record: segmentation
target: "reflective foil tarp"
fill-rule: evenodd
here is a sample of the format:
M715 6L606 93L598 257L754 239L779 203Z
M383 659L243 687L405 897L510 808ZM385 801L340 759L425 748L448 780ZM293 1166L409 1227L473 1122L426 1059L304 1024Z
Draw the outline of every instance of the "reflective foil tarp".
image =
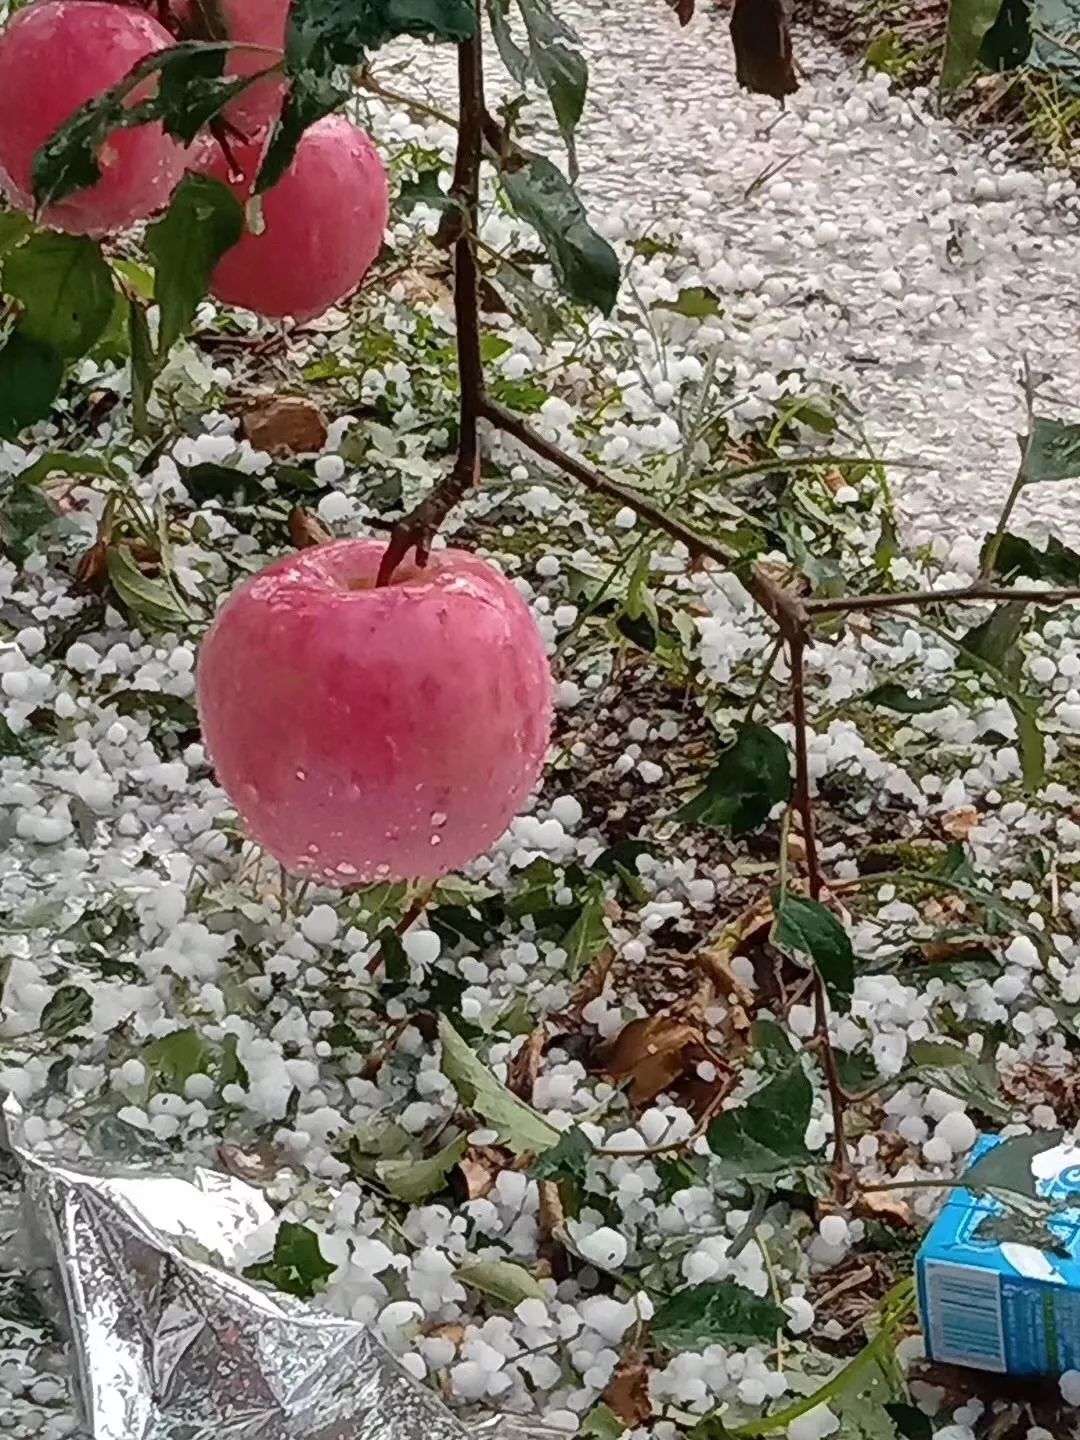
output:
M249 1235L273 1217L262 1193L232 1176L198 1168L188 1177L65 1157L27 1146L23 1113L10 1097L2 1108L7 1146L21 1166L27 1247L26 1263L49 1309L67 1337L86 1431L96 1440L365 1440L465 1440L466 1429L357 1322L322 1314L287 1296L263 1291L227 1271Z

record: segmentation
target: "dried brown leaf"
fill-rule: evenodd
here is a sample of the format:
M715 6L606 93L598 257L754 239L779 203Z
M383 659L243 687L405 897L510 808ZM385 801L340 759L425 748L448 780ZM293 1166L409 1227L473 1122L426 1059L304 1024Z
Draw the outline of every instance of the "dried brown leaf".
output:
M241 432L254 448L274 455L318 452L325 446L328 433L327 421L317 406L309 400L298 396L276 396L255 401L244 413L241 420Z
M497 1176L502 1170L511 1168L511 1158L509 1154L494 1147L474 1146L467 1150L458 1167L463 1178L468 1200L485 1198L494 1187Z
M946 835L955 840L966 840L972 831L979 823L980 818L978 811L974 807L966 806L948 813L942 819L942 828Z
M298 549L311 548L325 543L333 539L332 533L306 508L298 506L293 508L288 517L288 530L291 543Z
M628 1429L637 1428L651 1418L653 1412L649 1389L649 1369L643 1358L635 1353L631 1353L619 1364L602 1396L603 1401Z
M532 1102L532 1094L546 1043L546 1028L542 1025L537 1027L529 1034L524 1043L510 1061L507 1074L507 1085L510 1090L528 1103Z
M780 101L798 89L798 81L794 71L790 33L787 16L782 0L735 0L730 27L736 62L736 77L739 85L753 93L770 95Z
M608 1049L602 1064L615 1081L630 1080L629 1097L633 1103L644 1103L655 1098L678 1080L692 1063L692 1051L700 1045L700 1032L697 1027L667 1013L628 1023Z
M276 1147L267 1142L260 1142L249 1146L241 1147L236 1145L226 1144L219 1147L217 1153L220 1164L229 1173L246 1183L254 1185L267 1184L276 1178L282 1166L282 1158Z
M889 1193L872 1191L858 1195L855 1205L855 1212L858 1217L865 1220L876 1220L886 1225L897 1228L910 1228L914 1222L914 1216L911 1207L904 1201Z

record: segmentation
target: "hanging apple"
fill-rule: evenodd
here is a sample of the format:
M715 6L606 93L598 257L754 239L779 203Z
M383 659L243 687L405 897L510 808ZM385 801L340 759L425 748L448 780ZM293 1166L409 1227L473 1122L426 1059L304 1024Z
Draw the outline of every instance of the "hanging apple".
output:
M141 59L174 43L169 31L143 11L97 0L41 0L15 15L0 32L0 186L14 206L33 211L32 165L36 152L77 109L123 80ZM100 235L123 229L165 205L183 171L184 151L165 134L159 122L111 132L96 154L102 178L49 207L42 217L46 224L71 232ZM141 88L132 95L132 104L144 93ZM156 82L151 77L145 84L150 91Z
M196 685L203 733L216 774L252 835L288 869L337 885L432 877L459 867L489 849L521 806L538 778L547 747L551 716L551 677L543 643L528 607L505 577L477 556L451 549L433 552L425 569L403 565L390 585L374 584L385 545L373 540L341 540L285 557L247 581L225 602L201 648Z
M356 288L380 250L389 212L388 184L384 166L368 136L344 117L335 115L319 121L305 132L292 163L280 181L262 197L259 233L250 228L221 259L211 280L211 291L219 300L271 317L312 318L345 298ZM232 155L243 177L238 181L230 174L231 164L220 147L200 169L229 184L244 202L251 196L265 149L265 141L236 145Z

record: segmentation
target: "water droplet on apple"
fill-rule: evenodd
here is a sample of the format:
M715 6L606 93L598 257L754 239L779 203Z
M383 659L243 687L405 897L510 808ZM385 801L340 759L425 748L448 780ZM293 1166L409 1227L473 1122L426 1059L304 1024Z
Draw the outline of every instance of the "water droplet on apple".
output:
M320 852L319 847L313 843L308 846L308 853L313 856L318 856Z
M441 828L447 823L447 814L440 812L434 812L431 817L431 825L437 829Z
M296 770L295 777L298 781L302 782L306 780L307 776L306 771L301 768Z
M358 872L355 866L347 862L342 862L336 868L337 874L346 877L355 876Z
M432 835L430 838L430 842L431 846L438 846L441 842L441 837L437 835Z
M389 866L384 863L376 866L375 874L380 877L384 877L389 874Z

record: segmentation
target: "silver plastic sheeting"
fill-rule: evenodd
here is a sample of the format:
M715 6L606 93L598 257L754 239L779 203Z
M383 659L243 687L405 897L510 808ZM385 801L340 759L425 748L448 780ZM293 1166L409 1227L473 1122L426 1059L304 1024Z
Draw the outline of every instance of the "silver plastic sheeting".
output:
M50 1312L67 1337L86 1430L96 1440L386 1440L465 1440L466 1429L357 1322L318 1313L288 1296L267 1293L227 1272L250 1234L273 1217L261 1193L234 1177L200 1168L190 1178L78 1160L28 1147L21 1108L10 1097L2 1107L8 1147L21 1167L28 1265Z

